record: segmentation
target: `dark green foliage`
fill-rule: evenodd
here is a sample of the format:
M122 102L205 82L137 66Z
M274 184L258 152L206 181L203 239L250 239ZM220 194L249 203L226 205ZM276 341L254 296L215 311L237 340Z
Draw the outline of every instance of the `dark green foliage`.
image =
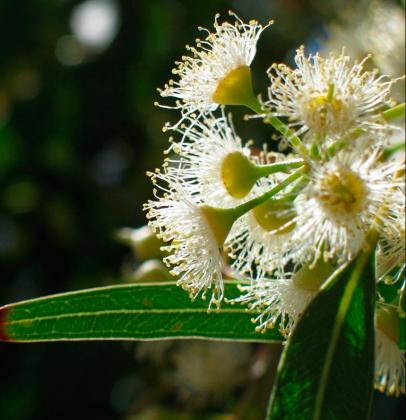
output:
M329 281L329 287L324 288L309 306L290 338L280 363L277 381L271 398L270 415L271 419L336 420L368 419L373 388L374 348L374 295L375 285L374 278L368 269L363 270L368 255L362 254L356 261Z

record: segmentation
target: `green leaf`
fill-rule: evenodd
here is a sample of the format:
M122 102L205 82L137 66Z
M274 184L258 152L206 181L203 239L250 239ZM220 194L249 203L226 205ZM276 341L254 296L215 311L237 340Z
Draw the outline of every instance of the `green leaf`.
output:
M30 300L5 306L0 309L0 338L4 341L25 342L65 340L143 340L165 338L197 338L237 340L259 342L281 341L282 337L276 329L263 334L256 332L249 313L240 305L223 304L220 310L207 311L207 302L200 299L191 302L187 293L173 283L140 284L106 287L68 293ZM226 295L231 298L240 295L235 283L226 283Z
M268 414L272 419L330 420L360 420L368 418L373 390L374 346L374 319L375 285L374 278L367 263L368 254L364 253L348 267L335 274L308 307L292 333L281 359L276 382L271 398Z

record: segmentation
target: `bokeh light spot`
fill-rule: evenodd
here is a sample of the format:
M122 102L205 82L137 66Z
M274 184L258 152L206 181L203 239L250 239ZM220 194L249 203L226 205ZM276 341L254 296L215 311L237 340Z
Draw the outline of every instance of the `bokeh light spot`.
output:
M80 4L73 9L70 20L70 24L72 32L82 44L90 48L99 49L105 49L112 41L118 32L119 15L117 3L111 0L89 0Z

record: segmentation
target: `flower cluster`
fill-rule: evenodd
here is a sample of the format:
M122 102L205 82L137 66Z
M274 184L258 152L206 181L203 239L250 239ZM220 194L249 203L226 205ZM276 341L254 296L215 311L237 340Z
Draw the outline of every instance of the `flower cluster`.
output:
M249 280L241 289L241 296L233 301L245 304L253 312L258 332L277 326L286 338L306 307L328 281L366 249L375 249L376 282L385 286L379 293L376 321L377 337L376 387L389 393L405 392L404 357L398 347L400 317L405 316L400 302L404 299L405 245L405 195L404 158L394 158L387 141L395 127L391 121L404 113L404 105L395 105L390 98L391 87L395 80L364 69L366 59L354 64L344 52L333 53L326 58L316 55L306 55L303 46L297 50L294 69L282 64L273 64L268 72L270 80L268 99L261 101L253 92L250 65L254 57L259 36L265 28L255 21L244 23L232 13L235 23L220 23L216 16L213 32L197 44L175 69L178 80L172 81L160 92L162 96L176 98L175 108L181 109L180 122L165 127L179 136L179 140L171 138L163 168L151 174L156 198L145 205L152 229L167 243L165 260L179 284L194 298L199 295L210 297L209 307L222 305L225 273ZM223 110L226 105L244 105L281 134L281 143L290 146L290 153L269 152L266 144L260 152L250 142L244 143L237 135L231 119Z

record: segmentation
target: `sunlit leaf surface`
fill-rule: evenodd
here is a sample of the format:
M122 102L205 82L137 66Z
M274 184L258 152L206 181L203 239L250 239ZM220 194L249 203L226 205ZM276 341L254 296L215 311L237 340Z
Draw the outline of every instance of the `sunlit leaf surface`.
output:
M2 339L6 341L28 341L78 340L97 339L128 340L171 338L198 338L252 341L280 341L281 337L277 329L262 334L255 332L255 327L251 320L252 314L247 313L244 307L223 303L220 310L207 311L207 302L200 299L191 302L187 293L172 283L160 284L113 286L68 293L30 300L6 306L0 310ZM236 284L226 284L226 295L231 298L239 293Z

